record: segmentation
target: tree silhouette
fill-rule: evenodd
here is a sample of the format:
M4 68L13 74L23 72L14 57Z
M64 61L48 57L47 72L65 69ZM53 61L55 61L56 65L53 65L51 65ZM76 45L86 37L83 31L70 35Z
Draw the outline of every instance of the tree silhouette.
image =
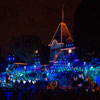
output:
M38 50L40 55L40 60L42 63L43 64L48 62L49 55L48 57L49 53L48 47L42 44L39 37L30 35L23 35L25 36L15 37L13 38L10 43L10 47L9 48L11 53L13 53L16 57L20 59L20 61L27 62L25 63L32 64L33 63L33 59L35 51Z
M15 56L16 56L21 60L19 61L23 61L27 63L31 63L33 61L33 57L35 50L37 50L41 49L41 47L42 45L40 40L39 37L35 36L26 35L24 36L16 37L12 39L10 45L10 49L11 53L15 54Z
M100 40L99 38L100 34L100 11L99 12L100 6L100 0L82 0L81 4L79 6L75 15L75 30L74 28L75 41L78 46L90 48L90 47L94 49L96 48L100 48L100 44L99 46L98 43Z

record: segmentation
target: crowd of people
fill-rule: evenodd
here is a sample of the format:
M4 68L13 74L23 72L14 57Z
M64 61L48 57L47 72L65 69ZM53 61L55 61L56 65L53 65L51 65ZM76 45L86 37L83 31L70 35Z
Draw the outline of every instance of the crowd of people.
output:
M45 81L37 81L36 84L32 84L32 82L26 82L24 85L22 82L18 83L16 82L13 87L14 88L10 88L6 87L8 88L1 87L0 90L0 98L2 98L2 100L57 100L55 99L60 100L86 100L84 99L89 100L100 100L100 87L98 87L98 85L93 82L95 81L92 81L92 80L88 78L88 80L84 81L79 78L75 80L73 80L73 82L72 87L65 87L60 85L59 82L54 83L52 80L51 82Z
M25 83L21 80L19 83L17 79L14 83L12 81L12 87L9 87L8 75L6 78L6 87L1 87L0 90L0 98L2 98L2 100L56 100L54 99L61 100L86 100L100 100L100 87L89 77L85 78L83 77L83 73L79 72L74 72L74 73L71 71L67 72L61 72L54 74L56 73L49 73L47 77L40 80L35 81L35 83L32 81L25 81ZM0 80L0 84L1 86L1 82ZM50 75L50 79L49 77Z

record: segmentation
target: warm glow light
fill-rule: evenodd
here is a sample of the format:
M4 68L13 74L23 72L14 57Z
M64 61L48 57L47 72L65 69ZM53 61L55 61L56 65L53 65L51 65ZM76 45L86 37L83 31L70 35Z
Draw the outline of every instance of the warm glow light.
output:
M35 53L38 53L38 50L36 50Z
M70 49L69 48L68 53L72 53L72 50Z
M27 65L27 63L14 63L14 65Z

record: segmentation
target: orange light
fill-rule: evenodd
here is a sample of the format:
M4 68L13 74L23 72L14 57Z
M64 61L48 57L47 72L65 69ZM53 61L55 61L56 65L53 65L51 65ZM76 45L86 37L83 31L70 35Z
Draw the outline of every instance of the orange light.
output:
M27 63L14 63L14 65L27 65Z
M69 48L68 53L72 53L72 50L70 49Z

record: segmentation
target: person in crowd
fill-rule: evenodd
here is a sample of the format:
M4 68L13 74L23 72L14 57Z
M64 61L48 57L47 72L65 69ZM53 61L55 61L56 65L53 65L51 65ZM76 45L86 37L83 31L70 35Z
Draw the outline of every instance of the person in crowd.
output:
M55 87L52 80L51 83L47 85L47 90L54 90Z
M58 81L56 81L55 88L57 91L59 89L59 85Z
M97 92L100 92L100 88L96 83L94 86L94 90Z
M9 83L8 77L9 79L9 74L7 72L6 79L6 83Z

